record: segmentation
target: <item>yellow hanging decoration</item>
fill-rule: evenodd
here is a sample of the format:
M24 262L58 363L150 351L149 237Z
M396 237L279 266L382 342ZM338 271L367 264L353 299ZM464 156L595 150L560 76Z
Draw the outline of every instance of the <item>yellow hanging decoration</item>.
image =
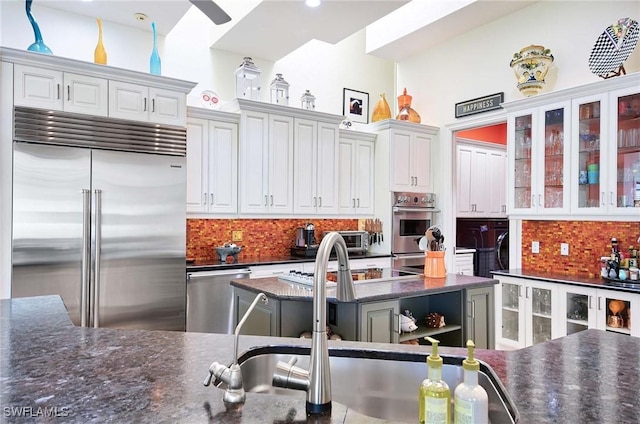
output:
M371 121L374 122L380 121L385 119L389 119L392 117L390 108L384 93L380 94L381 97L377 103L373 111Z
M94 62L100 64L107 65L107 54L103 44L102 37L102 26L101 19L97 18L97 21L99 32L98 42L94 52Z

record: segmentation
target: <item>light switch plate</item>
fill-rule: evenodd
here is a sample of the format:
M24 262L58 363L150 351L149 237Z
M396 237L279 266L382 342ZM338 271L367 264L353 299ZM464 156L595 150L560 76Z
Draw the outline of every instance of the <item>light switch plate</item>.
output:
M243 237L243 232L238 230L236 231L232 231L232 241L236 242L237 241L242 241Z
M532 241L532 253L537 254L539 253L540 249L540 245L539 241Z
M567 243L561 243L560 247L560 251L561 255L566 256L570 255L569 254L569 244Z

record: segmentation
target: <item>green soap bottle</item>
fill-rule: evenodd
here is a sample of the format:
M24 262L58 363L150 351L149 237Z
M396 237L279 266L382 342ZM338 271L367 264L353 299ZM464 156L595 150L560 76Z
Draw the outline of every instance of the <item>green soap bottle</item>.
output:
M419 389L419 424L450 424L450 404L451 394L449 386L442 378L442 372L443 360L438 354L438 347L439 341L430 337L425 337L432 345L432 353L427 357L428 377L422 383Z

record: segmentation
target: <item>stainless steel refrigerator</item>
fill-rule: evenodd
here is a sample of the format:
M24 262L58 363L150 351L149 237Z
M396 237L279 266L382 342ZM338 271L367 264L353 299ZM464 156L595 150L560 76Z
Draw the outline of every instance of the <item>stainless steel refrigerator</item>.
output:
M14 114L12 297L60 294L74 324L83 326L156 329L185 331L186 286L185 240L186 236L186 130L175 127L162 127L150 124L16 107Z

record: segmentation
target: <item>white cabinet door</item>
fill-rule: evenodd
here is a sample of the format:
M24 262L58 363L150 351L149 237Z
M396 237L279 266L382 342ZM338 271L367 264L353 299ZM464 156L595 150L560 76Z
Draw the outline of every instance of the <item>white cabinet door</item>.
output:
M507 177L507 156L505 152L501 151L491 151L489 155L488 174L488 187L489 193L488 216L495 217L506 217L506 207Z
M473 253L469 253L461 254L458 253L454 255L455 261L455 271L457 274L474 276L474 264Z
M97 116L108 116L108 80L100 78L68 73L64 73L64 110L70 112L91 114Z
M293 213L293 118L284 116L274 115L270 115L269 120L269 179L268 183L269 189L269 212L278 213Z
M431 169L430 163L431 159L431 150L432 140L430 136L424 134L416 133L413 137L411 148L411 163L412 173L415 178L415 182L414 191L422 193L427 192L433 192L433 187Z
M588 329L597 327L597 289L593 288L567 285L558 285L559 315L556 321L559 326L560 335L564 336Z
M319 123L318 128L317 166L316 173L317 213L334 215L338 213L338 186L339 182L338 177L338 128L335 124ZM299 182L296 178L295 183Z
M238 128L236 123L220 122L210 120L208 124L208 165L209 213L237 213L238 173Z
M370 215L374 213L374 162L375 158L374 143L363 141L358 141L356 147L356 163L355 170L356 174L354 191L356 197L355 208L355 213L359 215Z
M341 138L339 142L338 178L340 183L338 190L338 205L340 214L355 214L355 183L353 182L355 170L354 171L355 163L356 149L355 140Z
M63 84L63 73L59 71L44 69L21 65L14 65L14 105L39 108L48 108L52 110L63 110L63 102L62 98Z
M315 121L295 118L294 136L295 142L294 155L294 213L299 214L312 214L316 213L318 205L318 195L317 191L318 175L318 123Z
M251 111L242 114L240 126L239 155L239 196L241 213L266 213L268 209L268 158L269 114Z
M151 87L150 86L148 96L151 103L149 117L149 121L157 123L161 123L171 125L184 126L186 119L186 97L185 93Z
M109 116L118 118L166 124L171 125L184 126L186 121L186 95L183 93L116 81L109 81Z
M457 161L456 165L457 169L457 182L456 186L457 194L457 209L458 217L470 216L473 212L472 196L473 184L472 172L473 154L473 148L469 146L459 145L457 147Z
M488 213L489 208L488 183L488 173L489 151L482 149L472 149L471 176L471 191L470 195L472 212L484 216Z
M109 81L109 116L117 118L135 120L148 121L149 111L148 87L144 86L116 81Z
M187 208L187 212L202 213L207 212L207 206L209 198L208 185L208 121L204 119L190 118L187 123L187 151L186 155L187 171L187 190L186 194Z
M391 131L391 159L390 163L391 191L414 191L414 177L412 173L411 140L411 133L400 131Z

